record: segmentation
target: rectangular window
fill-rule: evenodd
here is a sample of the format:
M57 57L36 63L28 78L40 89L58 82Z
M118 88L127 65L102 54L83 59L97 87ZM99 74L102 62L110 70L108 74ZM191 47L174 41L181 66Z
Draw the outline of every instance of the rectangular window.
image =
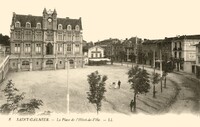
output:
M31 44L25 44L25 53L30 53L31 49Z
M71 44L67 44L67 51L70 52L72 48Z
M200 65L200 57L198 57L198 62Z
M198 53L200 53L200 46L198 46Z
M57 36L58 41L62 41L63 40L62 37L62 33L58 33L58 38Z
M72 34L68 33L67 41L72 41Z
M15 44L15 53L20 53L20 44Z
M79 33L78 35L77 33L75 37L77 38L74 40L79 41L80 41L79 37Z
M180 51L179 53L179 58L183 57L182 56L182 53Z
M41 44L36 44L36 53L41 53Z
M78 53L80 52L80 49L79 44L75 44L75 52Z
M42 41L42 32L41 31L39 32L35 32L35 40L38 41Z
M16 40L20 40L21 38L21 31L15 31L15 38Z
M177 43L175 43L175 49L177 49Z
M177 52L174 52L174 57L177 58Z
M63 40L66 41L66 34L63 35Z
M25 30L24 33L24 40L32 40L32 31L28 30Z
M62 44L58 44L58 51L61 52L62 52L62 47L63 45Z

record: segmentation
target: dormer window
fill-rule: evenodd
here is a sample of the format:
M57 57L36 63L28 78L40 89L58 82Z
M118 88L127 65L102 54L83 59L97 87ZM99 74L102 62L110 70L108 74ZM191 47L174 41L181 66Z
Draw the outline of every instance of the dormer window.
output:
M31 24L28 22L26 22L26 28L31 28Z
M67 31L68 29L70 32L71 28L71 25L68 25L67 27Z
M15 23L15 27L20 27L20 22L18 21Z
M41 29L41 23L37 23L37 24L36 28L39 29Z
M62 30L62 25L60 23L58 26L58 30Z
M79 25L76 25L75 30L78 31L79 31Z

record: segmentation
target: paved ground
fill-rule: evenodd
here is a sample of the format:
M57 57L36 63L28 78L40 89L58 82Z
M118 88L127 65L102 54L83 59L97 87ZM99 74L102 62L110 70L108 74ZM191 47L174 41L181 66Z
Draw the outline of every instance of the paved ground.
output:
M168 80L172 81L174 83L175 89L175 93L174 100L173 98L165 109L164 112L174 113L178 114L185 113L189 113L198 114L199 116L200 110L200 80L196 78L197 77L193 74L191 74L183 72L176 72L168 74ZM152 71L152 67L151 69L149 66L145 66L148 71ZM127 66L125 63L124 66ZM131 66L131 64L128 65L129 66ZM159 72L158 69L157 71Z
M171 74L170 77L172 79L176 82L178 83L178 87L179 89L176 101L175 102L170 108L169 111L172 112L179 113L177 114L184 113L190 113L199 114L200 112L200 82L195 81L193 75L192 77L186 74L182 73L177 74L177 73L175 74Z
M89 88L87 81L87 75L97 70L102 74L108 76L106 87L107 91L105 95L106 99L103 101L102 112L109 113L114 113L131 114L130 111L129 104L133 96L133 92L130 88L130 86L127 82L127 72L130 67L124 66L120 66L116 65L112 66L108 65L109 66L93 66L77 69L70 69L69 79L70 97L70 113L95 113L95 109L93 105L88 102L86 93ZM26 99L34 98L43 99L44 105L39 111L43 112L48 110L52 111L56 113L66 113L66 84L67 70L58 70L56 71L43 71L21 72L13 72L9 74L7 79L2 83L1 90L5 85L8 79L12 79L16 86L22 92L26 92ZM173 98L177 96L177 92L176 86L173 81L168 80L167 87L168 88L164 89L162 95L160 92L160 84L156 85L157 94L157 98L155 99L152 98L152 89L145 95L138 95L137 100L137 111L140 113L150 114L165 113L166 109L173 102ZM121 79L122 84L121 89L108 88L112 82L116 82ZM4 97L1 92L0 97L0 104L4 102L3 99Z

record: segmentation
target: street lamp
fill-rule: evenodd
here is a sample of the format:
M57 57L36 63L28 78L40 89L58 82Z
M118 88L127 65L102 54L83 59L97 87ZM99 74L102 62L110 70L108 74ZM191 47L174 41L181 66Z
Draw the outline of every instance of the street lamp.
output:
M67 114L69 114L69 86L68 82L69 76L69 60L67 60Z

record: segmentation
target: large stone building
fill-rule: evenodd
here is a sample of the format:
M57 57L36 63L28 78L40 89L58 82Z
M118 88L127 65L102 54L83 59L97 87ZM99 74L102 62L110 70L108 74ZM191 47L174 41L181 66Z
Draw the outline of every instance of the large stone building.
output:
M22 15L14 13L13 14L11 26L11 46L10 65L10 69L15 70L41 70L58 69L62 69L67 68L68 64L70 68L82 67L84 63L83 61L82 48L82 27L81 18L77 19L71 19L67 17L65 18L58 18L56 10L52 11L51 10L47 11L46 8L43 11L42 16Z
M186 72L190 73L195 71L195 65L194 67L196 60L196 47L194 45L199 43L200 41L200 35L185 35L183 36L178 36L173 38L172 43L172 57L173 57L178 60L176 66L177 70L182 70Z

